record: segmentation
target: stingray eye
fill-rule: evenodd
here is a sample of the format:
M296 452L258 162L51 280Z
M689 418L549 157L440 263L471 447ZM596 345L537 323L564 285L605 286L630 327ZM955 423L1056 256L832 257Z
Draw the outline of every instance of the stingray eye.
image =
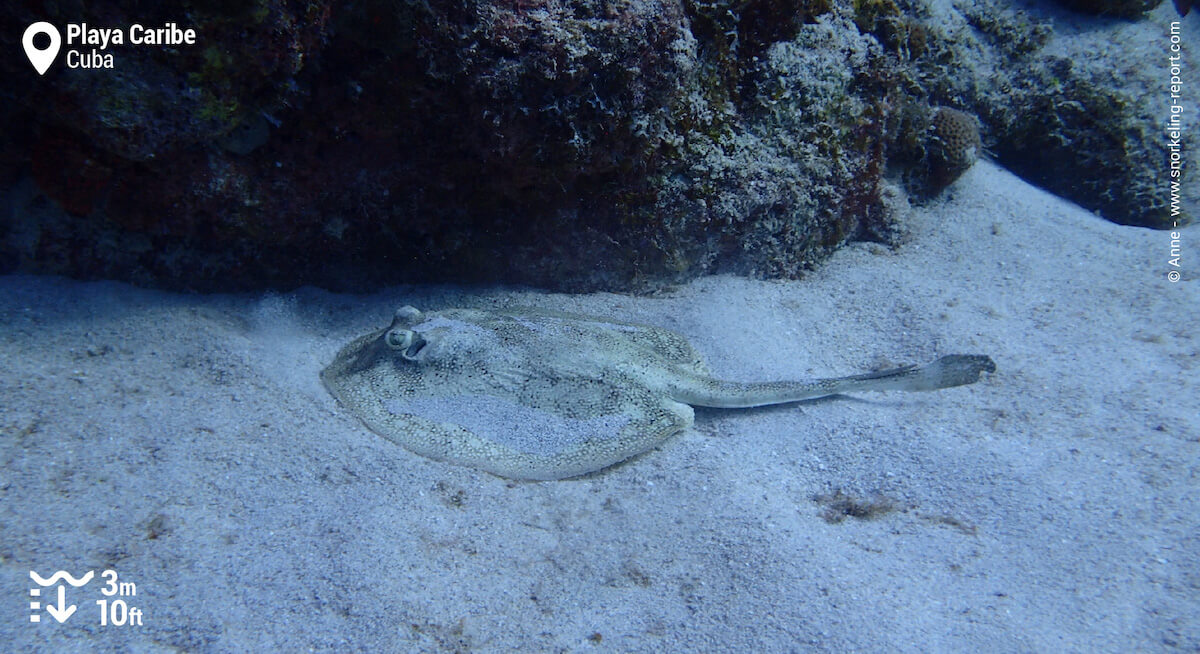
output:
M393 317L393 325L415 325L421 321L423 315L421 311L411 306L405 306L396 310Z
M388 346L395 350L405 350L412 345L415 335L413 331L404 329L393 329L388 331L385 337L385 341Z
M417 332L405 329L390 329L385 336L385 343L392 349L399 352L400 356L406 360L415 361L419 352L423 349L426 344L426 340Z

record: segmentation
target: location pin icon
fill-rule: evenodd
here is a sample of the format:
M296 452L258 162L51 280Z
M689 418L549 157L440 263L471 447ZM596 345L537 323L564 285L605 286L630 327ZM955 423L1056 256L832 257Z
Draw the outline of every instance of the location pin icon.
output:
M44 75L54 61L59 51L61 44L61 37L58 31L52 24L43 21L31 24L24 32L22 43L27 57L40 75ZM46 34L50 40L49 46L44 49L37 49L34 44L34 38L40 34Z

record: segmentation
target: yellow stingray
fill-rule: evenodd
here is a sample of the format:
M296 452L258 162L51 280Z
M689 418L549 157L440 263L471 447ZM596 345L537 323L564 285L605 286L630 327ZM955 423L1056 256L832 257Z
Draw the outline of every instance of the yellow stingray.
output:
M559 479L596 471L653 448L693 423L693 406L740 408L784 403L852 391L933 390L973 383L996 367L990 358L980 355L949 355L923 367L911 366L847 377L793 382L737 383L712 378L698 354L682 336L664 329L591 317L532 310L455 309L424 313L412 307L399 308L390 326L352 341L321 374L328 391L375 432L419 454L517 479Z

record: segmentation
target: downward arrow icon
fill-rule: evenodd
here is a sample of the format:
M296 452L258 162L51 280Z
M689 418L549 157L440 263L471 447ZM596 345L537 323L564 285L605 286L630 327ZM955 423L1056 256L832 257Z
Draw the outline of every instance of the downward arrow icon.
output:
M59 584L58 589L58 606L46 605L46 611L61 624L67 620L77 609L76 605L66 606L65 593L65 587Z

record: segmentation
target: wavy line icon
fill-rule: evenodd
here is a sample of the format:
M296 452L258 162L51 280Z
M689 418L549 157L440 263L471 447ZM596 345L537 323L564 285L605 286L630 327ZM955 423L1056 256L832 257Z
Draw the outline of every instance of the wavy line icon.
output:
M65 571L59 570L48 578L43 578L34 571L30 571L30 576L33 581L42 586L48 586L57 583L60 579L65 581L74 587L80 587L90 582L94 575L94 571L89 571L78 580Z

